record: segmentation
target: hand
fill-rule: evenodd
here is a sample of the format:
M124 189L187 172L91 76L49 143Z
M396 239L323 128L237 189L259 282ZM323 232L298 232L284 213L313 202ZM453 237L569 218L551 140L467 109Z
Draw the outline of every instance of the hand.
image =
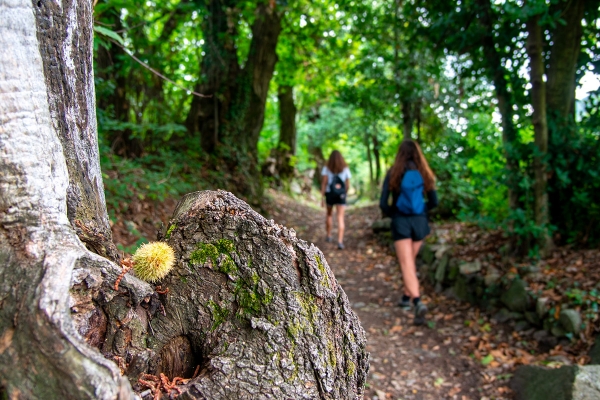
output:
M325 206L325 200L322 196L321 201L321 207L324 208Z

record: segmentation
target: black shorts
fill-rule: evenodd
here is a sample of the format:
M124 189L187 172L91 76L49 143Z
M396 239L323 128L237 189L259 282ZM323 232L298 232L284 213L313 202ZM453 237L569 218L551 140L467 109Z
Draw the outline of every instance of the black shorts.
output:
M332 206L337 204L344 205L346 204L346 194L337 195L332 193L327 192L325 195L326 197L326 203L328 206Z
M410 216L395 216L392 220L391 226L392 236L394 241L405 239L411 239L414 241L421 241L430 233L430 229L426 215L412 215Z

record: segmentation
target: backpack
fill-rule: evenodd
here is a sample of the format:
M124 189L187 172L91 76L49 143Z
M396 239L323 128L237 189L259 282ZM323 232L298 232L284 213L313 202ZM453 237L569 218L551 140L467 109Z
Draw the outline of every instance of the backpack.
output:
M400 188L400 195L396 203L397 207L402 214L413 215L423 214L425 207L423 196L424 184L423 178L418 170L407 170L403 176Z
M345 186L345 182L341 179L339 175L335 174L329 187L329 193L330 193L337 196L341 198L345 195L346 191Z

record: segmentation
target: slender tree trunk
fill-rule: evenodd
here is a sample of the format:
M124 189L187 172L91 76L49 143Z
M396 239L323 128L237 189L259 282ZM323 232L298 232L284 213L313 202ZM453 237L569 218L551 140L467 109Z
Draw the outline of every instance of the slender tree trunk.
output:
M369 182L371 187L374 186L374 172L372 156L371 151L371 137L372 135L366 131L364 137L364 141L366 152L369 169Z
M380 145L378 139L376 131L372 136L373 147L373 151L375 162L375 181L378 186L381 179L381 170L380 153L379 148L380 150Z
M414 122L413 108L413 104L408 100L402 101L403 130L403 139L405 140L412 139L412 130Z
M286 180L293 176L294 172L294 167L292 158L295 154L296 146L296 114L297 110L294 101L293 86L280 85L278 89L278 99L280 119L280 131L279 142L276 151L277 168L278 174L281 179Z
M508 88L508 84L506 77L508 74L503 65L500 55L497 51L494 36L494 29L493 25L495 21L490 3L490 0L476 0L480 10L478 15L480 23L485 27L485 33L482 38L482 44L485 58L487 62L488 73L494 85L498 102L498 107L502 120L502 136L509 178L508 179L509 206L512 211L520 207L517 175L519 167L519 159L514 153L514 148L513 146L517 139L517 135L513 120L513 100Z
M551 239L548 232L549 217L548 213L547 176L547 168L545 159L548 148L548 132L546 110L546 85L544 81L544 66L542 29L539 23L539 14L527 20L528 37L526 46L530 61L530 80L532 85L531 94L533 110L532 118L534 129L536 152L534 156L534 174L535 178L534 189L534 212L536 225L544 229L538 241L542 254L547 254L551 246Z

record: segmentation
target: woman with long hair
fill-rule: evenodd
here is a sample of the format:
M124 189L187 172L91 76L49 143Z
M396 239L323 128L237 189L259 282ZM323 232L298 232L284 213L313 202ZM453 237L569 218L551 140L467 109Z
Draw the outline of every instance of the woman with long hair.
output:
M323 208L326 204L326 242L333 242L331 234L333 221L333 209L335 205L338 225L338 249L344 249L343 239L345 227L344 220L344 216L346 201L346 196L349 188L351 173L342 155L338 150L333 150L326 165L322 169L321 193L322 197L321 204Z
M410 309L412 300L415 318L414 323L419 325L424 323L427 307L422 303L420 298L419 283L416 271L416 258L423 240L430 232L427 216L427 212L438 205L437 193L435 189L435 177L428 164L418 144L411 140L404 140L400 146L394 164L385 177L380 202L380 207L383 213L392 219L391 227L395 250L399 262L404 283L404 294L399 305L405 309ZM390 193L393 200L391 206L388 202ZM423 201L426 194L427 202Z

